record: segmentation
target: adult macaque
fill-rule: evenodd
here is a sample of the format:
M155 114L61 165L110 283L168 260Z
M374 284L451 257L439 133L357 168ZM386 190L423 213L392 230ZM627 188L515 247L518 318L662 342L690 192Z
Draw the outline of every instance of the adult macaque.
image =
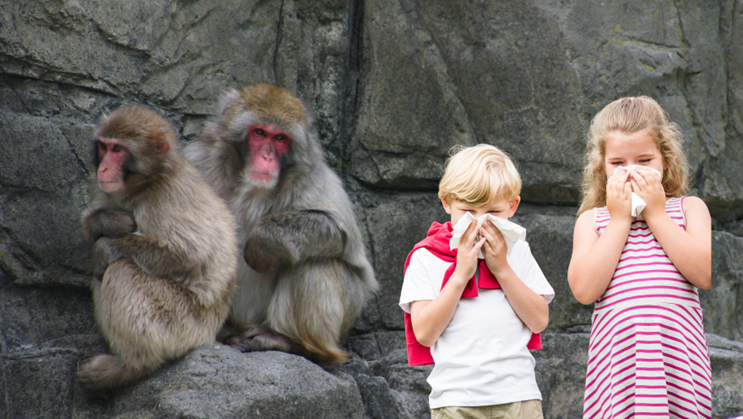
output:
M347 354L338 345L341 336L350 328L377 286L350 203L339 179L327 165L318 140L310 133L311 120L302 102L283 88L261 84L228 93L223 97L220 115L208 123L201 137L186 147L184 153L205 176L206 180L230 206L239 225L238 234L245 254L238 269L238 290L234 296L229 322L233 334L225 342L246 351L279 350L302 355L322 365L347 360Z
M153 111L137 107L125 107L103 119L97 129L94 141L94 167L90 179L90 202L82 217L84 231L93 248L92 254L94 278L92 285L96 320L113 353L96 356L79 368L78 377L84 386L93 389L107 389L121 385L151 372L168 360L179 357L192 348L213 343L229 312L231 294L235 289L238 249L235 220L222 200L218 198L196 170L178 151L177 136L169 123Z

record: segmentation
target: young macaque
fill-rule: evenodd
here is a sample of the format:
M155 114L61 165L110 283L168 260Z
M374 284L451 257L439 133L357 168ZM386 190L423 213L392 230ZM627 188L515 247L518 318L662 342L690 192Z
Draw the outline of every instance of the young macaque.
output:
M93 168L90 179L90 202L82 217L84 232L91 244L94 276L92 286L96 317L101 331L113 354L98 355L80 367L77 375L84 386L93 389L110 389L124 384L150 373L167 361L180 357L192 348L213 343L228 314L235 283L238 254L236 226L231 213L194 168L179 152L176 134L170 125L156 112L139 107L124 107L102 120L95 134Z

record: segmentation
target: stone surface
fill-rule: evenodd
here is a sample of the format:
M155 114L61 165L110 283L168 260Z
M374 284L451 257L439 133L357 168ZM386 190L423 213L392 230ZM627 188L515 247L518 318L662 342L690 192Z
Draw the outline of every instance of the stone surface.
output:
M587 351L589 338L589 333L545 333L542 337L543 349L531 352L537 362L536 369L537 380L542 396L542 406L545 417L553 417L582 418L585 381L588 357Z
M713 282L711 290L700 290L700 299L704 312L704 325L706 333L713 333L728 339L743 342L743 307L741 303L743 299L743 239L724 232L713 231L712 240L712 258Z
M646 94L657 99L683 131L692 169L692 193L704 198L712 215L713 289L700 292L713 367L714 417L743 416L743 310L743 169L743 2L739 0L619 1L561 0L497 1L343 0L196 1L0 0L0 356L0 418L35 417L257 417L325 417L428 418L428 368L406 366L402 311L397 307L406 255L434 221L449 220L435 194L451 146L484 143L499 145L516 159L524 181L523 202L513 220L525 226L532 251L556 292L543 350L534 352L546 418L580 418L586 352L592 307L579 304L570 293L566 273L572 249L572 233L579 196L586 131L595 112L620 96ZM126 104L140 104L160 110L181 133L183 145L198 135L223 90L257 82L277 83L289 88L307 103L329 162L347 186L381 288L345 341L354 361L326 372L297 357L274 353L243 355L226 348L202 348L106 400L88 396L73 379L79 361L105 350L91 312L89 250L80 232L79 213L86 206L91 134L100 116Z
M73 401L74 416L82 418L136 418L147 416L158 418L189 417L194 418L341 418L364 418L364 407L355 383L351 376L339 371L330 373L303 358L278 352L268 352L244 354L227 346L217 345L194 350L182 359L162 369L140 384L117 391L110 400L99 399L77 387Z
M416 243L424 238L433 221L445 222L449 219L435 193L396 195L369 193L360 197L365 213L365 225L369 235L369 252L380 286L375 299L377 308L375 321L386 328L403 329L403 315L398 305L406 258Z
M376 186L398 188L435 188L442 173L447 152L455 144L472 145L483 142L498 145L519 161L524 183L524 198L540 202L576 202L582 144L580 134L583 130L576 108L565 106L565 98L578 98L577 79L566 61L557 26L545 18L539 10L529 5L483 1L452 4L446 1L427 2L374 0L366 2L365 10L366 82L361 100L358 135L359 147L352 155L353 173L360 181ZM542 66L531 65L536 59L550 64Z
M712 388L713 392L713 417L720 418L739 417L743 411L743 381L740 376L743 371L743 344L738 341L731 341L708 333L706 336L708 343L712 368L713 382Z
M593 306L585 306L577 301L572 294L567 279L567 272L572 251L573 239L573 228L576 220L574 208L550 214L540 207L523 205L517 210L516 214L512 220L526 228L527 232L527 239L534 257L548 280L555 291L555 297L549 306L550 318L548 330L563 330L582 325L590 325Z

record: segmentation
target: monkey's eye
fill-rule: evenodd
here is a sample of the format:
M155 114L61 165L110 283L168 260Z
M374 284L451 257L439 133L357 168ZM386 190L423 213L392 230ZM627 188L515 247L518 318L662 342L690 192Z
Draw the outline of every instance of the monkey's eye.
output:
M278 141L282 141L285 140L286 137L283 135L279 134L274 137L274 139Z
M112 146L112 152L117 153L121 152L123 149L124 148L120 145L116 144Z
M253 131L258 135L263 136L265 136L265 132L261 129L258 128Z

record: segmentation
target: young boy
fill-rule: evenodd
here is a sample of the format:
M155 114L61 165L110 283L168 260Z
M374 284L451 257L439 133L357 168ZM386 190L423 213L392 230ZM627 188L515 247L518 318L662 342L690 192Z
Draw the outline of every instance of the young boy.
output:
M528 244L522 240L515 243L510 253L502 234L490 221L485 221L480 229L474 220L461 238L458 250L449 250L452 228L468 211L476 218L488 213L503 219L512 217L520 202L521 179L513 163L505 153L489 144L461 149L451 157L440 184L439 197L447 213L451 215L451 223L433 223L426 239L417 245L408 257L399 306L406 312L409 360L411 366L434 362L435 366L428 379L432 389L429 399L432 419L445 418L484 418L499 417L542 418L541 397L534 374L535 361L526 346L535 349L540 347L538 333L546 328L548 321L548 304L555 294L531 254ZM420 343L431 351L415 352ZM484 252L485 259L477 259L480 248Z

